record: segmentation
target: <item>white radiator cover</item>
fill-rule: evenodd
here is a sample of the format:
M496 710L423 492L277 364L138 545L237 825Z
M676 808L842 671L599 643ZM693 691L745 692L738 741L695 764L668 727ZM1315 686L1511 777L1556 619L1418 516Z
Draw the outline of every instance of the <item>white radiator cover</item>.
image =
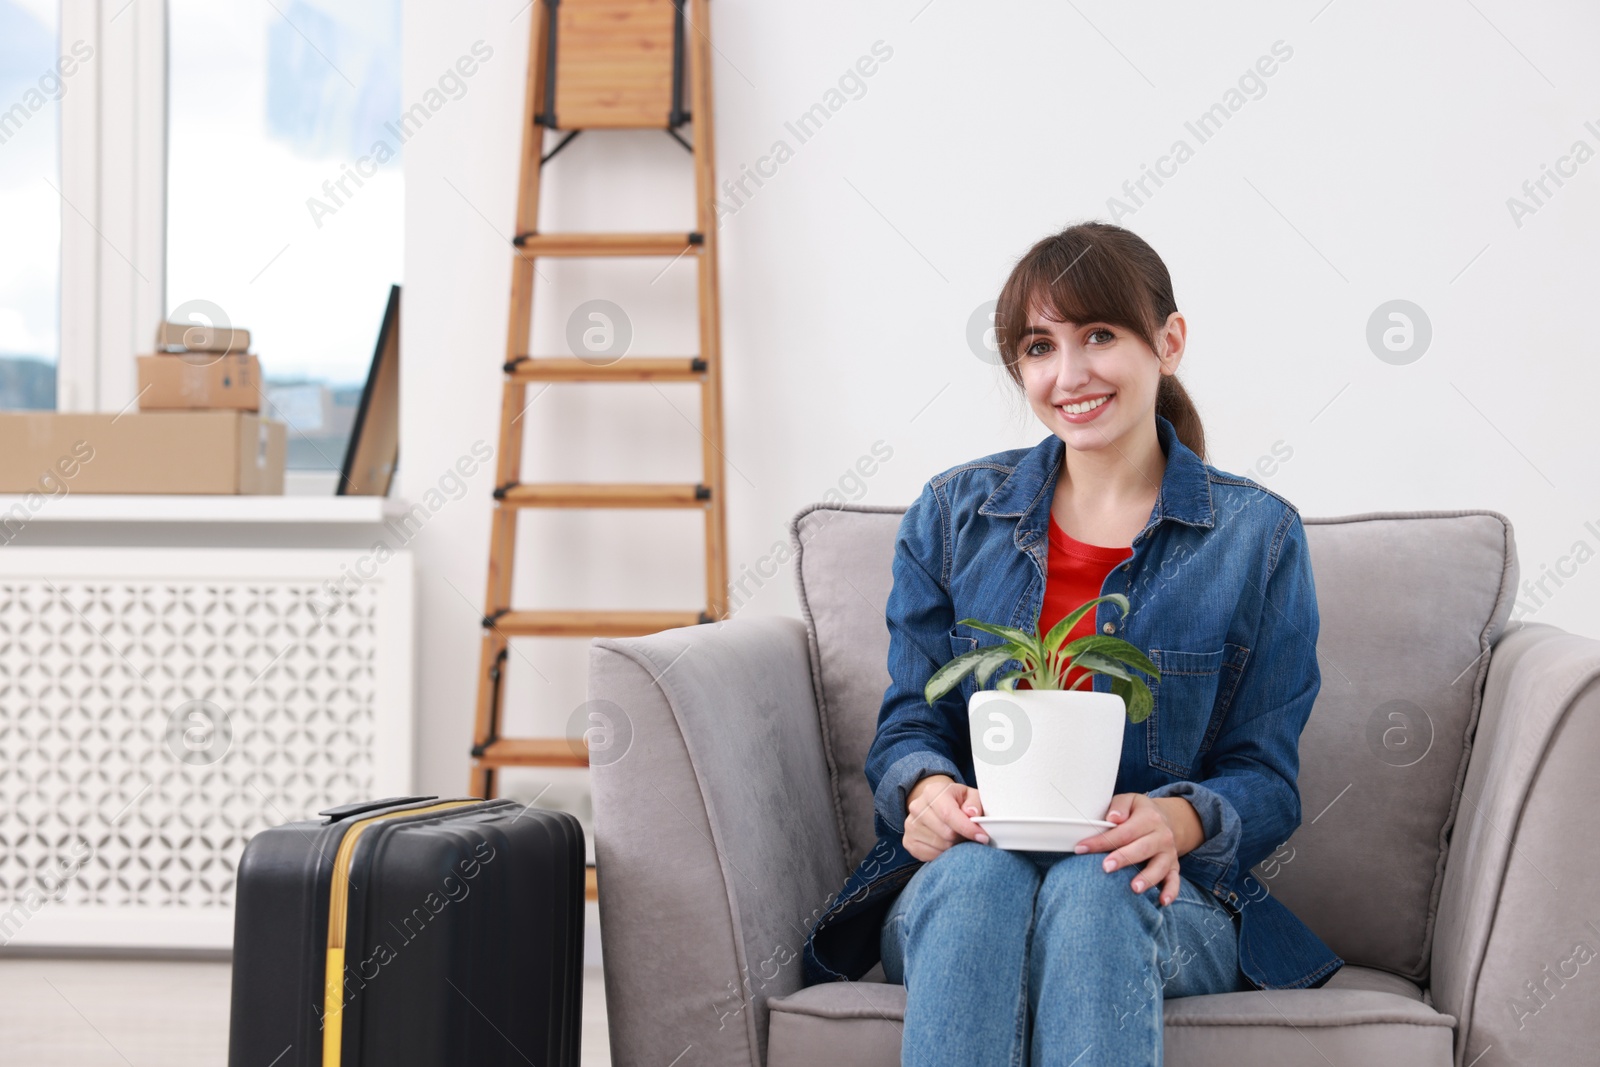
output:
M411 554L318 550L22 548L0 547L0 945L214 948L231 946L236 867L246 841L256 832L348 801L410 793L413 761L413 582Z

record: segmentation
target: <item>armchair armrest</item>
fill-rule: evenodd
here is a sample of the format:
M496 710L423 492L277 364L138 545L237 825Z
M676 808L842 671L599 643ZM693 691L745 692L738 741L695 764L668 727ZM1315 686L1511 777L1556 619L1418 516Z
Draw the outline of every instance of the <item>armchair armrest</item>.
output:
M1600 852L1594 848L1593 811L1596 768L1600 763L1600 643L1544 624L1514 625L1494 647L1447 861L1432 950L1432 996L1436 1009L1458 1017L1456 1063L1468 1063L1493 1045L1496 1062L1534 1063L1589 1056L1600 1037L1600 930L1589 917L1600 894Z
M802 988L801 951L811 919L828 905L847 875L813 689L805 626L799 619L758 616L670 630L639 638L591 640L588 697L632 735L613 755L591 761L602 950L613 1063L623 1067L670 1064L692 1044L694 1063L759 1067L766 1060L767 1000Z

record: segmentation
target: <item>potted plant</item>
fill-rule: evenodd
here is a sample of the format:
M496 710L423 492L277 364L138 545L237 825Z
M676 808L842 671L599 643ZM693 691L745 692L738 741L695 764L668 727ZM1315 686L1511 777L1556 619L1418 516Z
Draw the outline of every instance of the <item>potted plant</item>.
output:
M1125 724L1142 722L1152 713L1154 699L1140 672L1159 682L1159 671L1143 652L1125 639L1093 633L1062 645L1074 626L1102 601L1110 601L1126 616L1130 603L1123 594L1106 594L1077 607L1043 635L968 618L960 623L1004 639L998 644L981 647L950 660L929 679L924 694L930 704L956 687L970 671L980 687L969 700L969 725L978 790L985 814L977 818L997 848L1069 852L1078 841L1113 825L1102 818L1110 806L1121 758ZM1111 677L1111 692L1079 688L1099 673ZM1021 666L1002 675L992 690L983 689L995 672L1013 660ZM1085 672L1069 688L1062 685L1074 666ZM1015 689L1025 679L1030 689Z

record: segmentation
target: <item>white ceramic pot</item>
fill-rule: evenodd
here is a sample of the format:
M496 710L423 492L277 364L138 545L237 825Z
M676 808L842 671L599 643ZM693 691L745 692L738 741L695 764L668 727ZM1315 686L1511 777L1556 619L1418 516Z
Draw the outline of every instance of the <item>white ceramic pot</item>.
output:
M977 784L985 816L1006 820L1066 819L1102 822L1110 806L1120 762L1127 711L1121 696L1089 690L1023 690L1011 691L979 690L969 699L969 723ZM999 847L1011 847L994 835Z

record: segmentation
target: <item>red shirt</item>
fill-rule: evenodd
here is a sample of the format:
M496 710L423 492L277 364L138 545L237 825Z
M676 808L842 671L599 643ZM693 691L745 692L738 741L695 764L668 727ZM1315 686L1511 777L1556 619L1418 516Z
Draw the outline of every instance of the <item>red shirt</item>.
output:
M1048 530L1047 581L1039 619L1039 632L1042 637L1059 621L1077 607L1101 595L1105 579L1115 566L1133 555L1132 546L1117 548L1092 545L1072 538L1059 526L1052 513ZM1094 632L1096 612L1092 610L1082 616L1061 645ZM1067 688L1086 672L1073 666L1061 686ZM1017 688L1031 688L1025 680L1018 680Z

